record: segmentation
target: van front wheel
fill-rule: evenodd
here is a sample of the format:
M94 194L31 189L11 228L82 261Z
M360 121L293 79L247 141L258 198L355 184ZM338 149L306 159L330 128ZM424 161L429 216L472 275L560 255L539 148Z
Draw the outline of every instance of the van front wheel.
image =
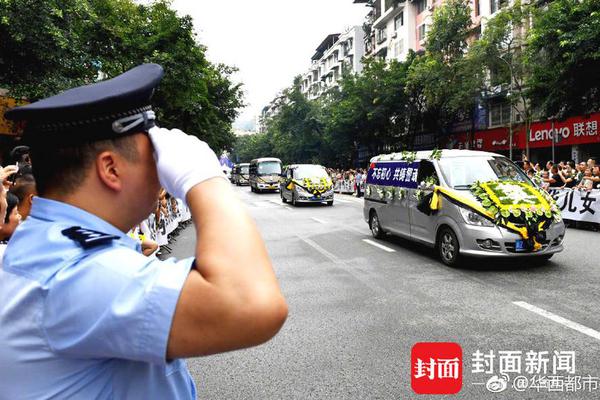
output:
M380 224L377 213L373 211L371 214L370 219L370 223L369 223L372 235L375 238L381 238L384 236L384 232Z
M460 249L459 245L458 240L455 233L449 227L443 227L438 236L438 242L437 244L439 255L443 263L449 266L454 266L458 263L459 259L459 253Z

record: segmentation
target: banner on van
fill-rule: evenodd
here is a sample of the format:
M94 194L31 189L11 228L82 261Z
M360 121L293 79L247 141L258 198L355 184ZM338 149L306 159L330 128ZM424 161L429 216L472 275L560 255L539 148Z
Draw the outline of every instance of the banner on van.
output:
M367 174L367 184L375 185L401 187L404 188L416 189L418 185L417 179L420 162L386 162L384 163L372 163Z

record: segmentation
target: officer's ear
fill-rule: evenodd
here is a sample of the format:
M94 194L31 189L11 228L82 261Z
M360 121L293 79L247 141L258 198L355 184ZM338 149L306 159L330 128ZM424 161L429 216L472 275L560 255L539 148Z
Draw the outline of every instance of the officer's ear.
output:
M114 191L120 191L123 189L122 174L122 168L123 164L122 159L116 152L107 150L108 151L103 151L97 155L95 162L97 175L101 182L108 188Z

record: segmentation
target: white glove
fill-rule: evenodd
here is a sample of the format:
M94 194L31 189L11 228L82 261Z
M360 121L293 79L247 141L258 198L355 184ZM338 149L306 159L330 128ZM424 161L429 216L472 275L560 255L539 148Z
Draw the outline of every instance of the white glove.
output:
M157 163L158 176L161 184L171 195L186 202L186 195L192 187L206 180L216 177L225 177L220 164L213 150L204 142L193 136L186 134L180 130L176 129L169 130L164 128L155 127L149 130L149 135L154 147L154 157Z

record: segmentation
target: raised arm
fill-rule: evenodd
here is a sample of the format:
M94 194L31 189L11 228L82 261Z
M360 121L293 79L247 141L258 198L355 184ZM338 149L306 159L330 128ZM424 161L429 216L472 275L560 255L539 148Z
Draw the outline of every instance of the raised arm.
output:
M263 242L254 223L222 174L217 158L206 144L179 131L163 131L150 133L158 155L158 168L162 183L168 191L177 197L182 196L187 200L196 230L195 267L191 270L178 301L169 339L167 353L168 359L212 354L257 345L269 340L279 331L287 316L287 306L279 287Z

